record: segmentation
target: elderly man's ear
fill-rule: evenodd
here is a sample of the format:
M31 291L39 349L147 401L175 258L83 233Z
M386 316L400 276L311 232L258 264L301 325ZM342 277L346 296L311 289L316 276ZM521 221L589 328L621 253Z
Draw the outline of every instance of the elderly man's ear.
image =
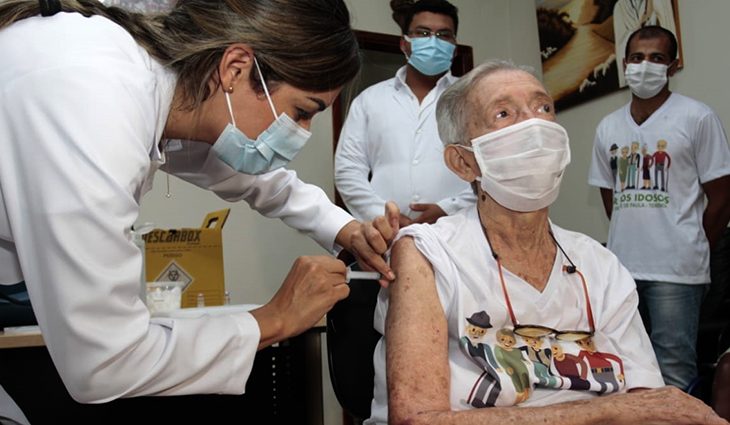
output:
M444 155L444 159L448 168L463 180L472 183L477 177L482 176L473 154L470 152L454 144L445 146Z

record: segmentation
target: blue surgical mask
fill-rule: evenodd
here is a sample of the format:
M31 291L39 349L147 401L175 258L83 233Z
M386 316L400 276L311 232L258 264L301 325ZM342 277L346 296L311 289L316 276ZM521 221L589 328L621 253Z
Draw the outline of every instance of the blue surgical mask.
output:
M412 37L404 36L405 40L411 43L411 54L407 62L423 74L431 76L440 74L446 71L451 67L453 56L456 46L435 36L425 37Z
M229 93L224 91L231 121L222 132L212 147L218 158L237 171L247 174L257 175L283 167L294 158L310 137L311 133L300 126L285 113L278 116L257 61L254 56L254 61L268 101L275 118L271 125L254 140L250 139L240 130L236 126Z

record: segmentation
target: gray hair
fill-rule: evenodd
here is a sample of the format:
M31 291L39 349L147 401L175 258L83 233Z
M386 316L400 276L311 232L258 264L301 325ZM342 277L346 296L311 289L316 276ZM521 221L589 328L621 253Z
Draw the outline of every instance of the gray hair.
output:
M468 144L468 125L474 103L470 102L469 96L482 79L496 72L503 71L520 71L535 76L534 68L527 66L519 66L508 60L492 59L479 65L463 76L446 90L439 98L436 109L437 122L439 135L444 145L455 144Z

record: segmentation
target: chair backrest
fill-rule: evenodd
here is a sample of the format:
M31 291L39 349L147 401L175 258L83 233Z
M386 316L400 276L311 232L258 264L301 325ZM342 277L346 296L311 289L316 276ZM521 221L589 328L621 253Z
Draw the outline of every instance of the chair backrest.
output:
M31 305L26 287L24 282L11 285L0 285L0 330L6 327L37 325L37 321Z
M337 303L327 314L327 342L328 360L331 382L338 401L346 412L358 420L367 419L370 415L370 408L373 395L374 372L373 355L375 347L381 336L373 327L373 316L380 286L372 280L350 280L350 296ZM351 268L356 269L358 265L354 264Z

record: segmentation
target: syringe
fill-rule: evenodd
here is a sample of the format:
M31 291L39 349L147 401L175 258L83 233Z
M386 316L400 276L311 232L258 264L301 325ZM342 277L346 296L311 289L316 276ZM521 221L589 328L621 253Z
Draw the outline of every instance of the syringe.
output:
M354 271L349 267L347 268L346 281L348 283L352 280L379 280L383 277L379 272L371 271Z

